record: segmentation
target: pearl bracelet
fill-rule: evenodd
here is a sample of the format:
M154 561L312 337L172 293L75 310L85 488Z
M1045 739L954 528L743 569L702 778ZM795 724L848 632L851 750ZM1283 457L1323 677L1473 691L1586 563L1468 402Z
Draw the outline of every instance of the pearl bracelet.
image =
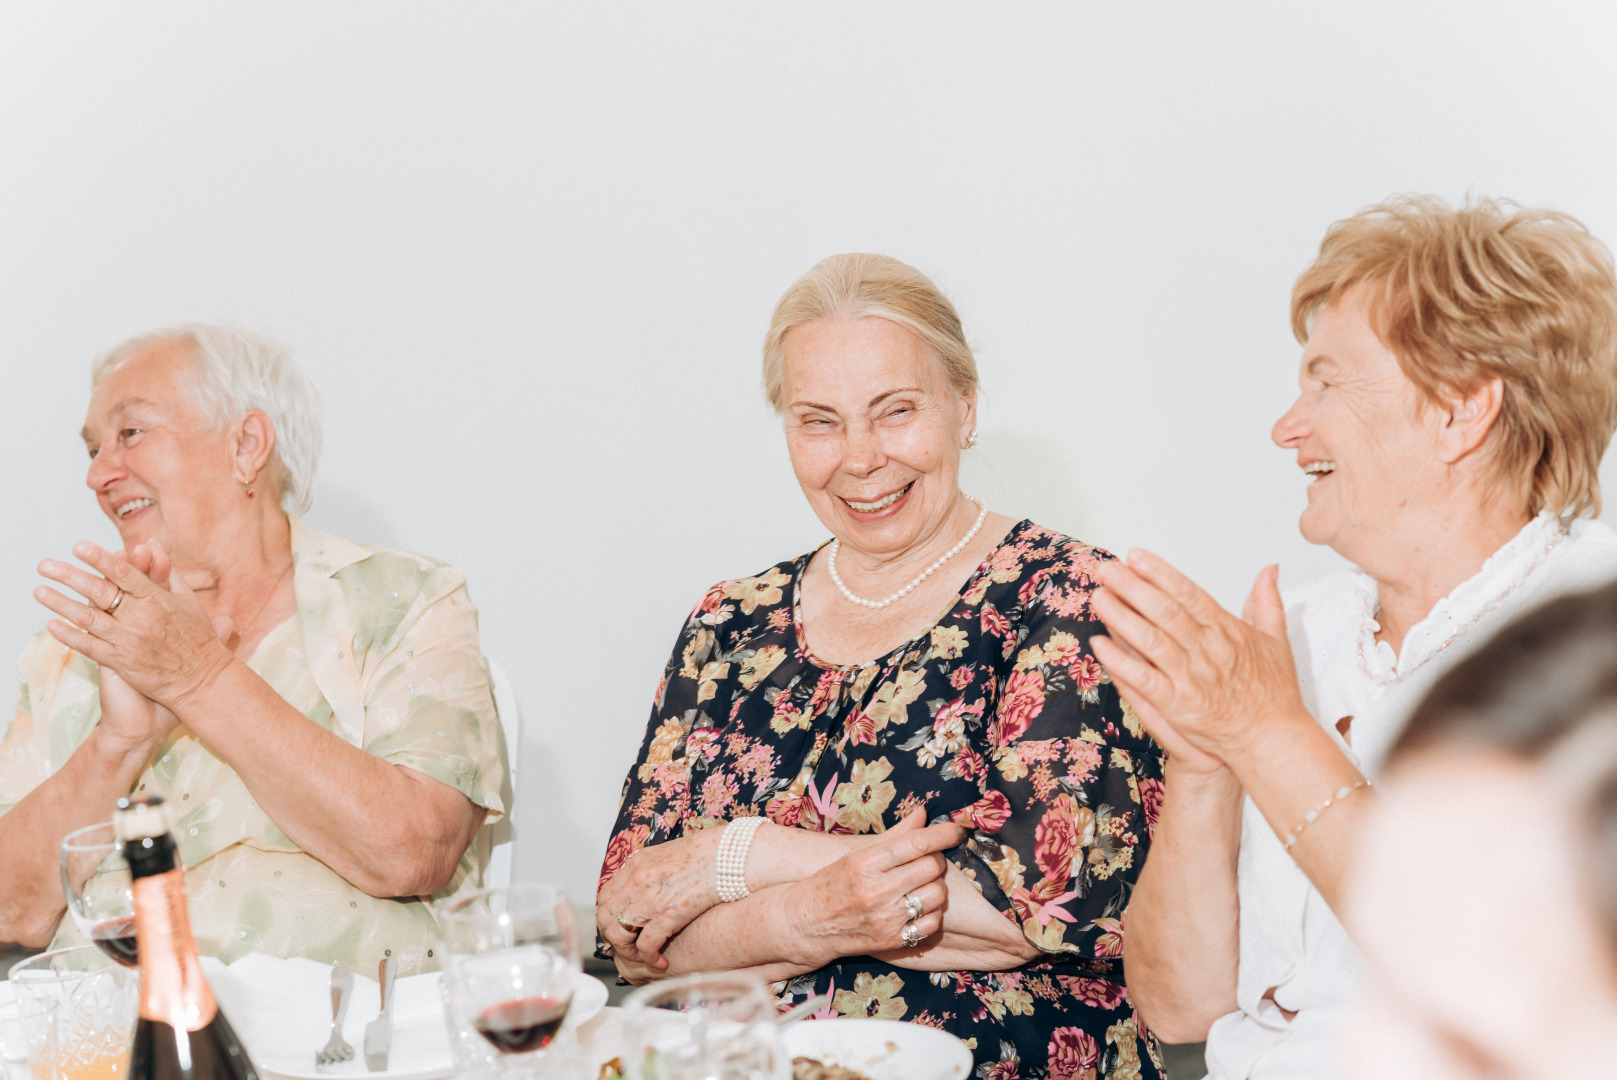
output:
M725 827L720 839L716 860L716 882L718 897L723 902L731 902L743 899L751 894L745 880L745 866L756 831L768 820L760 815L733 819Z
M1283 846L1288 851L1295 846L1299 837L1307 827L1318 819L1323 812L1360 789L1370 787L1372 781L1362 778L1353 784L1340 787L1332 797L1326 799L1317 807L1309 811L1304 817L1303 821L1296 825L1284 839Z

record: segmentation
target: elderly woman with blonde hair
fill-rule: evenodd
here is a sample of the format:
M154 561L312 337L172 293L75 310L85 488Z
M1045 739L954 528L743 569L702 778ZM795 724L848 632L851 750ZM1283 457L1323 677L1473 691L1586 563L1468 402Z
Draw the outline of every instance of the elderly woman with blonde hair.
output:
M1331 1075L1338 1032L1363 962L1337 918L1352 851L1375 801L1368 789L1411 709L1441 674L1525 606L1617 576L1617 533L1590 518L1599 508L1598 466L1617 423L1617 288L1610 253L1569 216L1480 201L1456 210L1433 198L1404 198L1335 224L1292 294L1293 327L1303 344L1300 397L1272 431L1310 481L1300 529L1309 541L1328 545L1359 567L1279 595L1274 566L1261 571L1242 620L1230 615L1161 559L1141 551L1101 568L1094 608L1109 630L1095 652L1168 755L1166 792L1153 850L1129 909L1125 962L1137 1002L1153 1030L1170 1041L1206 1040L1213 1080Z
M73 551L90 569L47 558L39 571L83 600L41 585L34 596L58 617L24 651L18 710L0 745L0 939L35 945L73 937L57 872L57 846L66 832L107 819L117 799L136 791L163 795L172 808L198 945L228 961L251 951L345 962L366 971L391 954L404 972L435 967L435 923L428 901L479 885L483 856L474 840L487 818L501 814L502 748L473 608L460 572L426 557L364 546L303 527L320 441L317 398L285 349L265 338L227 327L198 324L140 335L99 358L83 435L90 459L87 483L122 539L122 551L81 542Z
M1160 784L1158 751L1121 704L1090 652L1089 592L1105 553L1040 527L993 513L958 488L960 452L975 443L977 371L953 307L925 276L890 257L856 254L823 260L781 299L765 342L764 377L803 494L834 539L755 575L713 585L688 615L659 688L638 762L630 770L601 878L596 912L604 947L634 983L700 970L746 969L775 984L784 1002L829 994L826 1015L899 1019L950 1030L973 1047L982 1076L1159 1077L1156 1047L1138 1024L1120 974L1121 914L1148 841Z

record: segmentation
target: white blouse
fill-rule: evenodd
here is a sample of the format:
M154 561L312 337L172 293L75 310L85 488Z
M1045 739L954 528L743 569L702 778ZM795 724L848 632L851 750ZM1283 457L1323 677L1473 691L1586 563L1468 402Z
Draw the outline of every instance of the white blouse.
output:
M1617 531L1595 521L1578 521L1567 531L1547 512L1533 520L1410 630L1399 653L1376 639L1377 589L1372 578L1356 571L1332 575L1287 591L1287 621L1304 699L1311 712L1367 777L1378 780L1385 755L1410 713L1440 675L1518 613L1554 597L1591 588L1617 577ZM1217 1020L1209 1033L1206 1054L1210 1080L1270 1080L1335 1076L1336 1040L1355 992L1364 963L1333 912L1288 854L1250 797L1245 802L1238 870L1240 933L1237 1010ZM1337 722L1351 716L1351 747L1337 734Z

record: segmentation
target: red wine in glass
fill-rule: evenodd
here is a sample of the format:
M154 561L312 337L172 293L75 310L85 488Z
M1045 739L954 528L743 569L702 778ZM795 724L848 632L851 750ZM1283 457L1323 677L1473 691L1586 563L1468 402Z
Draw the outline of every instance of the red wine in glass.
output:
M564 1021L571 998L559 999L543 996L534 996L504 1002L481 1011L474 1023L475 1029L502 1053L521 1054L544 1049L549 1046Z
M125 967L137 968L138 954L134 917L130 915L112 918L93 924L88 930L89 939L114 961Z

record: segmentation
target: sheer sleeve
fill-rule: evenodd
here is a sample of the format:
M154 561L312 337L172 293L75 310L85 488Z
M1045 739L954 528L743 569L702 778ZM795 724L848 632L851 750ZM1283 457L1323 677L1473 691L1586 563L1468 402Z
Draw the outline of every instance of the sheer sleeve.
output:
M692 805L691 790L692 763L716 729L711 718L724 712L713 708L730 673L727 665L716 660L718 646L714 629L703 617L715 608L722 586L714 586L692 612L676 640L673 651L655 691L649 722L639 752L623 783L617 816L598 881L598 892L636 850L681 836ZM601 940L597 940L597 956L609 958Z
M1005 612L983 607L984 634L1000 644L996 678L988 692L988 722L977 730L978 751L985 760L981 799L953 816L973 832L953 857L982 890L985 897L1021 927L1028 940L1044 951L1108 959L1122 955L1122 913L1145 855L1162 790L1160 752L1128 710L1090 650L1090 637L1104 631L1089 613L1090 571L1104 554L1070 541L1063 545L1067 559L1033 572L1017 593L1017 607Z

